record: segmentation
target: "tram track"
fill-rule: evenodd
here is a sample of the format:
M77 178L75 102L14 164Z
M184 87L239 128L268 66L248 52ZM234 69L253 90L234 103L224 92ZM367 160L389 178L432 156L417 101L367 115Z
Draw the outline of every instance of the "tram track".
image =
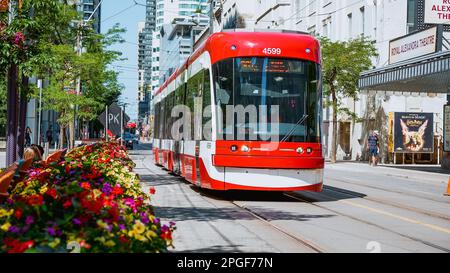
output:
M395 202L390 201L386 199L371 197L367 195L361 196L358 194L353 193L349 190L328 187L324 185L324 190L336 192L347 195L352 196L356 198L361 198L378 203L384 204L398 208L404 209L425 215L432 217L450 221L450 217L442 214L433 212L402 204ZM392 193L405 194L404 192L395 191L383 189L376 187L360 184L345 181L340 179L332 178L331 180L337 181L343 183L374 189L379 190L387 191ZM411 194L407 194L407 195L428 200L440 203L443 202L438 201L428 198L418 196Z
M247 207L243 206L239 204L234 201L231 201L230 203L242 209L243 209L252 215L259 220L263 222L279 232L293 239L303 246L304 246L318 253L325 253L326 251L325 249L305 239L293 234L286 230L274 224L268 219L266 218L262 215L254 211Z
M385 227L369 221L364 220L354 216L331 209L325 206L320 205L316 203L317 201L309 198L301 197L297 194L289 193L284 193L285 196L292 198L299 201L307 203L311 205L344 217L350 218L351 219L380 229L397 235L428 246L445 252L450 253L450 249L445 248L430 242L411 236L407 235ZM329 198L333 198L333 201L339 201L339 199L334 198L328 195L326 196Z
M321 253L328 252L325 247L320 246L315 243L296 234L294 234L288 230L274 223L272 219L267 218L261 211L256 211L241 201L248 201L246 200L237 200L232 198L226 197L226 194L220 194L199 188L189 183L187 183L193 190L209 199L224 201L244 211L267 226L286 237L290 238L303 247L317 253ZM444 252L450 253L450 249L446 248L410 235L405 234L375 223L361 219L352 215L335 210L316 203L321 201L319 200L301 196L295 193L282 193L281 195L293 200L308 204L330 212L336 215L348 218L361 223L375 227L384 231L389 232L410 240ZM333 196L331 192L348 195L353 198L360 198L375 202L384 204L406 210L424 214L425 215L442 219L449 220L449 217L428 212L380 199L365 196L363 197L359 194L353 193L344 189L324 188L328 193L324 192L320 193L333 201L339 201L339 199ZM143 164L145 168L150 169L144 164ZM282 200L278 201L287 202Z
M424 195L415 194L411 192L405 192L389 189L384 188L380 187L373 186L365 184L361 184L354 182L349 182L351 181L335 178L334 177L332 178L326 177L325 180L332 180L344 183L353 185L360 186L373 189L380 190L392 193L403 194L409 195L410 196L419 198L435 202L442 203L444 202L435 198L431 198L423 196Z

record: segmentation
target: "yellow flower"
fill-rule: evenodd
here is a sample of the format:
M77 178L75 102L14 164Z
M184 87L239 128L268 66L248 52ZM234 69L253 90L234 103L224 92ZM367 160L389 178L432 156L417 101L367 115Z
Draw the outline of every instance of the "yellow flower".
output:
M106 239L102 236L103 237L99 237L95 238L96 241L100 241L101 243L105 244Z
M153 231L150 230L146 232L146 237L150 239L153 237L157 237L157 234Z
M0 218L5 217L7 217L11 216L14 212L14 210L12 209L8 211L4 209L0 209Z
M97 223L98 226L104 229L108 230L109 227L108 224L107 224L101 220L98 220Z
M8 222L7 222L1 226L0 229L1 229L6 232L8 231L11 226L12 225Z
M129 237L134 237L136 233L134 232L136 231L129 231L128 234Z
M42 186L39 192L42 194L45 194L47 192L48 188L45 184L43 187Z
M57 237L54 241L48 244L51 248L56 248L60 243L60 239L58 238Z
M152 225L151 228L152 230L156 231L158 229L156 225Z
M108 247L112 247L115 246L115 242L111 240L109 240L103 244Z
M137 220L133 227L133 231L134 231L138 234L142 234L145 230L145 226L142 222L138 220L138 222Z
M144 242L148 241L145 237L139 234L135 234L135 236L134 237L138 240Z

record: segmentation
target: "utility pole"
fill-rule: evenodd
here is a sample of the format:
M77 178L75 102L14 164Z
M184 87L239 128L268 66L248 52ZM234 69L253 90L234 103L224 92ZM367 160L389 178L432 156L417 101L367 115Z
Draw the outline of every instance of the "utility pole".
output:
M41 145L41 132L42 114L42 90L43 86L42 79L38 79L37 83L39 91L39 115L37 133L37 145Z
M210 22L209 31L209 35L212 35L214 31L213 32L214 24L214 9L215 1L217 0L210 0L210 8L209 12Z
M18 128L17 89L18 68L17 64L11 64L8 73L7 96L7 136L6 159L6 166L13 164L17 159L17 136ZM12 24L15 14L16 1L10 0L8 8L9 13L8 20L8 25Z

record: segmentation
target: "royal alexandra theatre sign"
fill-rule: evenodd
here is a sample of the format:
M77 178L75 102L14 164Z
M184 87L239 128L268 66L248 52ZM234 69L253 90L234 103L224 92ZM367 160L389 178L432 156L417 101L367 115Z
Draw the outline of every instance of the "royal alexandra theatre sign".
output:
M429 24L450 24L450 0L425 0L425 5L424 9L425 11L424 19L424 23Z
M433 27L423 31L404 36L390 41L390 48L389 63L391 64L417 57L428 54L433 53L437 51L437 27Z

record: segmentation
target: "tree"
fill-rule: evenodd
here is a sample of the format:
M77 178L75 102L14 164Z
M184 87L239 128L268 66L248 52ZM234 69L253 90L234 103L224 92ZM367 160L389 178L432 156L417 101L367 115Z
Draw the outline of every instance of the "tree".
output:
M46 0L27 0L10 25L6 26L7 16L0 13L0 75L5 75L7 67L13 64L18 65L24 76L36 76L40 78L47 78L51 81L48 90L44 90L44 102L48 102L45 108L54 110L59 113L58 121L63 128L70 126L68 122L73 120L73 111L69 110L70 104L79 106L78 117L87 120L93 119L104 109L105 105L117 100L123 88L118 82L116 73L108 68L109 64L120 58L121 52L107 50L111 44L124 41L120 36L125 30L116 25L105 35L98 34L91 27L76 23L83 21L75 6L68 3L74 1ZM79 35L83 37L83 45L86 50L79 56L73 51ZM75 83L78 76L81 80L82 86L82 96L76 96L66 91L75 89ZM25 94L24 98L29 98L37 88L29 88L30 92ZM0 79L0 99L3 94L2 82ZM3 111L0 107L0 116ZM0 128L2 121L0 117ZM25 86L23 90L28 90ZM59 135L63 137L63 132Z
M352 117L355 122L358 118L357 115L342 105L343 99L348 98L358 100L359 89L358 88L358 81L360 73L371 68L372 64L371 58L378 56L374 42L365 37L354 39L347 41L338 41L334 42L325 37L320 38L322 50L323 62L323 79L325 87L324 91L324 95L332 99L325 104L325 107L331 107L333 114L333 130L331 150L331 162L336 163L337 143L337 130L338 114L344 113Z

